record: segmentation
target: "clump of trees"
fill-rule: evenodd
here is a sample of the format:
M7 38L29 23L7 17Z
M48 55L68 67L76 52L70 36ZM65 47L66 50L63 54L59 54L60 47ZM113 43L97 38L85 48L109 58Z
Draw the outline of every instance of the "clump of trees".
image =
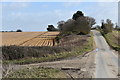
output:
M22 30L21 29L17 29L16 32L22 32Z
M66 22L64 21L63 20L58 22L58 30L62 32L63 33L71 33L84 34L88 34L90 31L91 27L95 24L96 24L95 19L91 17L85 16L84 17L84 13L81 11L76 11L78 12L74 13L72 19L68 19Z
M113 28L114 25L110 19L107 19L105 23L103 19L102 22L101 28L105 34L110 33L108 32L112 32Z
M17 31L10 30L12 31L0 31L1 32L24 32L20 29L15 30Z
M47 30L50 31L59 31L52 25L48 25L48 26Z
M66 34L64 33L69 33L84 34L88 34L90 32L91 28L95 23L96 25L95 19L91 17L87 16L84 16L84 13L81 11L77 11L77 12L73 14L72 19L68 19L67 21L63 21L63 20L58 22L57 25L58 23L57 29L52 25L48 25L48 26L47 30L50 31L61 31L59 32Z

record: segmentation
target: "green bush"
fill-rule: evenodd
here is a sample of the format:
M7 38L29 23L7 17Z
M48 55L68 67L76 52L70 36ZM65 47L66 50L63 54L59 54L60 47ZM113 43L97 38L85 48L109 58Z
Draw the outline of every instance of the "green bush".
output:
M35 57L44 57L48 55L49 54L54 54L62 52L70 51L73 50L69 47L60 47L56 46L50 47L45 46L41 47L29 47L15 46L3 46L2 49L2 54L3 60L12 60L25 58L29 58L32 57L30 58Z
M110 32L112 32L113 28L113 24L109 18L108 20L107 18L106 23L102 23L102 28L104 33L106 34Z

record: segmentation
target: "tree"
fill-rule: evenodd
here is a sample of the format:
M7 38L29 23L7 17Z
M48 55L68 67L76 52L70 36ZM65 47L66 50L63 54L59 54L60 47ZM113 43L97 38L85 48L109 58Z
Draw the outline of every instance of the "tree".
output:
M117 22L115 28L116 30L120 30L120 28L117 24Z
M90 25L89 21L85 18L87 17L79 17L76 21L76 31L80 33L81 34L88 34L89 33L91 28L90 28L89 24Z
M61 20L63 21L60 21L56 24L58 24L58 30L61 31L63 30L63 26L65 23L65 21Z
M84 12L83 14L82 11L76 11L78 12L74 13L72 19L77 20L79 17L84 16Z
M59 31L52 25L48 25L48 26L47 30L50 31Z
M74 31L75 25L75 20L72 19L68 19L64 24L62 28L62 32L70 32Z
M84 16L84 14L82 13L82 11L77 11L75 14L73 14L73 18L66 21L65 23L62 21L58 23L61 23L62 26L61 28L62 28L61 30L62 30L62 32L70 32L70 33L76 33L76 34L79 34L80 33L80 34L88 34L90 32L90 25L92 25L95 24L95 20L92 18L91 17L87 18ZM91 24L90 24L91 23Z
M101 20L102 25L101 23L101 29L105 28L104 27L104 20Z
M17 28L16 32L22 32L22 30L18 29Z
M96 29L100 29L102 28L98 25L96 25L95 27Z
M86 16L86 18L90 24L90 28L91 27L95 24L96 24L96 22L94 18L92 17Z
M113 28L113 24L114 25L110 19L108 19L107 18L106 23L101 24L103 25L103 28L102 28L105 34L110 33L108 32L112 32Z

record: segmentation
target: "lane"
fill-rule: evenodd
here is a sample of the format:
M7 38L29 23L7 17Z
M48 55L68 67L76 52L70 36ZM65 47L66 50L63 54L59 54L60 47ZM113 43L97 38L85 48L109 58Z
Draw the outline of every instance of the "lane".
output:
M117 77L118 73L118 56L112 51L104 38L99 31L92 30L93 34L94 34L94 38L96 45L97 48L96 53L95 62L96 66L95 73L95 78L119 78Z

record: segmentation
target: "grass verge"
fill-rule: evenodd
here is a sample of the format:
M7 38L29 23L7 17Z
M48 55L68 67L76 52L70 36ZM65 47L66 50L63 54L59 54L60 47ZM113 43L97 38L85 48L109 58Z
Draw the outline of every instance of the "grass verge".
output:
M102 34L106 40L107 42L110 46L111 47L115 50L118 51L120 51L119 39L120 39L119 35L118 35L120 32L120 31L112 31L112 33L104 34L103 32Z
M67 75L63 72L59 70L50 68L34 67L32 68L26 68L15 71L6 76L5 78L67 78Z

